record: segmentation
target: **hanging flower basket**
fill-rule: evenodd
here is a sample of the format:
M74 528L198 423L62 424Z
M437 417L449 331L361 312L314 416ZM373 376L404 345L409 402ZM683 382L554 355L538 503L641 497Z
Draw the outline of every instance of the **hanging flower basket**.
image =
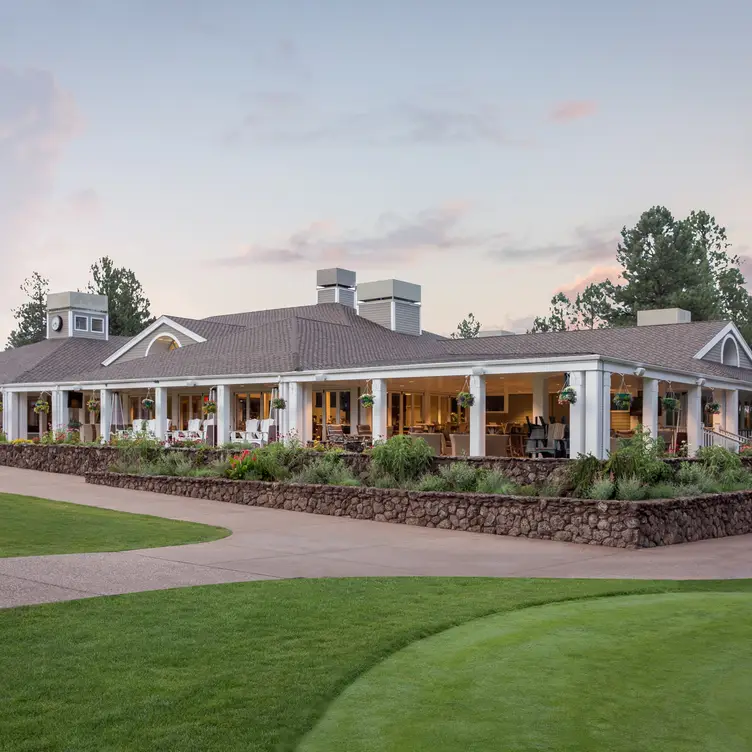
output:
M154 408L155 403L153 399L147 397L147 398L143 399L142 401L142 405L146 410L150 410Z
M668 411L676 411L679 406L679 398L672 396L664 396L661 401L664 409Z
M570 386L566 386L559 392L557 401L559 405L571 404L575 404L577 400L577 395L576 390Z
M459 407L464 408L468 408L472 407L475 403L475 396L468 392L460 392L457 396L457 403Z
M632 395L629 393L616 393L613 397L613 404L615 409L622 411L627 410L631 407L632 401Z
M282 398L275 398L271 400L271 408L277 410L282 410L286 409L286 400Z
M708 402L705 407L706 412L713 415L720 414L721 410L721 405L717 402Z
M50 405L48 401L42 398L36 400L34 405L33 410L35 414L46 414L50 412Z
M205 416L214 415L217 413L217 405L215 401L211 400L206 400L203 405L203 412Z
M100 409L100 399L92 398L87 401L86 405L88 410L91 412L99 413Z
M372 408L375 403L375 399L373 394L364 394L359 397L359 401L361 405L365 408Z

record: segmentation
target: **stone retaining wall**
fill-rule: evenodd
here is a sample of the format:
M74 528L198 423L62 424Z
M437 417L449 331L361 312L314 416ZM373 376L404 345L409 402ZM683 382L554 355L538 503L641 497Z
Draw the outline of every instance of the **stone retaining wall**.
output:
M87 483L234 503L384 522L627 548L644 548L752 532L752 492L733 493L682 500L664 500L637 502L597 501L565 498L503 497L497 495L421 492L361 487L340 487L189 478L144 477L109 473L86 473Z
M73 445L0 444L0 465L55 473L83 475L89 472L106 472L116 459L119 450L115 447L80 446ZM557 469L565 467L568 460L562 459L479 458L465 460L477 467L498 469L510 478L521 485L545 483ZM205 449L174 449L193 457L196 464L208 464L231 453L225 450ZM342 457L357 477L363 479L369 474L370 460L367 454L346 454ZM435 458L435 468L440 465L457 461L451 458ZM314 451L310 453L311 458L318 456Z

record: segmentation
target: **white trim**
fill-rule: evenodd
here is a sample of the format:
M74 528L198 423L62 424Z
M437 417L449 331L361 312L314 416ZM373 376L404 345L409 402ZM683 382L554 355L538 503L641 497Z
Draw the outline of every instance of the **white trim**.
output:
M74 313L73 317L74 325L73 332L90 332L89 323L89 318L86 314ZM83 328L77 327L77 320L80 319L84 321L85 325Z
M139 334L132 338L124 345L102 362L102 366L109 366L130 350L157 330L161 326L166 325L171 327L196 343L201 343L207 340L166 316L161 316Z
M735 367L741 367L741 359L740 355L739 344L737 340L733 334L729 333L723 340L721 346L721 363L724 365L729 365ZM736 350L736 364L729 364L724 361L724 356L725 346L727 341L731 341L734 345Z
M150 342L145 353L145 357L149 355L149 352L153 344L160 339L164 338L168 338L177 343L178 348L182 347L181 343L178 338L173 335L165 334L164 333L155 335L153 339Z
M706 355L712 350L714 346L726 338L729 333L733 335L737 343L737 346L741 346L748 358L752 361L752 350L746 342L737 327L733 322L729 322L726 326L713 337L701 350L696 353L694 357L698 359L702 359Z
M68 328L67 337L71 337L73 333L73 312L72 310L68 310Z
M100 334L105 334L105 318L100 316L91 316L89 321L90 331L91 333ZM102 330L96 330L93 328L93 324L96 320L102 323Z

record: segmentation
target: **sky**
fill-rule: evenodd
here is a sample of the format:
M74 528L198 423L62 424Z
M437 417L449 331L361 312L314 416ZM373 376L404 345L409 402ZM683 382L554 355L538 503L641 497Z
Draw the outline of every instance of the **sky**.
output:
M726 227L735 252L752 256L752 96L750 92L752 5L744 0L635 0L622 4L580 0L381 0L377 3L320 0L0 0L0 341L12 327L11 309L25 300L18 286L35 270L49 278L52 292L84 288L92 262L104 254L135 271L151 301L152 313L194 317L315 302L315 269L339 266L354 270L360 282L393 277L422 285L424 329L448 334L469 311L487 328L524 329L558 291L570 292L613 273L619 232L653 204L667 205L678 217L703 208Z

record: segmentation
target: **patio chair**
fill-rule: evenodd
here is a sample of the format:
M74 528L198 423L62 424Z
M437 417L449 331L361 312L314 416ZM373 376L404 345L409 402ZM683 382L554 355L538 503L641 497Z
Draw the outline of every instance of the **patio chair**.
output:
M344 446L345 442L345 436L342 425L336 424L328 425L326 429L328 442L337 445Z
M469 434L450 434L451 450L451 456L456 457L465 456L469 456L470 452L470 439Z
M509 457L509 448L510 438L508 435L498 434L488 434L486 437L486 456L501 457Z
M439 433L420 433L418 434L413 434L414 437L424 441L431 447L436 456L443 456L446 452L446 443L443 434Z
M133 422L132 427L132 434L135 435L139 434L143 434L147 432L147 421L142 419L138 419Z
M257 419L252 419L247 421L246 422L245 431L232 431L230 434L230 439L231 443L241 443L256 444L261 447L262 442L262 438L260 430L260 421Z
M372 436L372 430L370 425L366 424L357 424L357 435L362 438L366 438L370 439Z
M265 419L260 422L258 434L261 441L262 445L268 444L270 436L272 429L275 425L275 421L272 419Z

